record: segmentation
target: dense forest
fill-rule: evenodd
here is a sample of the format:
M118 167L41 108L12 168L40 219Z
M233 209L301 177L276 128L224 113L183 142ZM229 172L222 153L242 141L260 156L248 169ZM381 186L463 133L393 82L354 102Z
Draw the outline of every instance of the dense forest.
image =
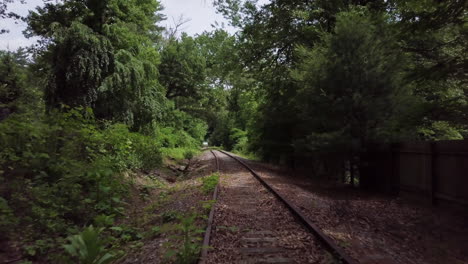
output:
M96 228L125 215L124 205L132 184L132 175L162 167L169 160L191 159L205 142L245 156L291 166L296 156L339 156L341 162L359 170L360 155L377 144L413 140L465 139L468 135L467 37L467 1L405 0L273 0L261 6L254 0L218 0L213 4L237 31L234 35L221 28L193 36L160 26L165 19L159 0L66 0L57 2L47 2L22 19L27 22L26 37L40 37L36 45L14 51L0 51L0 226L1 242L22 252L23 262L48 259L49 263L77 263L79 242L69 238L77 234L93 236ZM140 239L133 230L126 238L106 239L106 247L96 242L100 261L82 258L80 263L108 263L120 254L116 250L123 244ZM7 12L8 0L0 4L0 20L19 16Z

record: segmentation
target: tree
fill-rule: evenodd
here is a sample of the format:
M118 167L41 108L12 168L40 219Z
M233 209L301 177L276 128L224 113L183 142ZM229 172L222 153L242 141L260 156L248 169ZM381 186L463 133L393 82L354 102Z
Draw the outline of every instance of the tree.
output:
M393 0L395 21L399 36L401 49L410 55L411 61L406 70L406 79L414 88L414 93L425 101L427 105L427 110L420 118L425 121L420 130L422 139L445 139L460 138L462 134L466 135L468 120L467 109L468 111L467 96L468 92L466 88L467 78L466 72L468 31L466 25L466 0L446 1L403 1Z
M71 106L84 106L93 108L96 116L100 118L126 122L135 130L140 130L160 116L164 105L161 86L157 83L159 55L154 41L160 39L161 29L155 25L163 17L157 13L161 8L159 3L155 0L132 1L112 0L101 1L93 0L82 1L68 0L61 3L53 4L49 3L28 16L28 35L37 35L46 39L41 56L49 72L48 85L46 89L46 101L49 108L58 108L63 104Z
M166 89L166 97L169 99L173 99L179 97L190 97L199 99L201 94L205 88L205 73L206 63L194 39L185 34L183 34L180 39L170 39L168 44L163 49L161 53L160 76L160 82Z
M411 93L402 81L403 71L406 61L404 55L399 49L394 33L385 15L370 15L366 9L352 9L352 11L338 13L334 33L324 33L323 42L310 49L304 47L298 48L298 54L301 59L298 69L293 72L293 77L299 81L301 88L295 100L298 113L301 121L295 132L296 138L296 147L304 151L350 153L353 157L367 150L372 144L391 141L403 128L401 121L411 104L408 98Z
M6 51L0 51L0 120L2 120L12 113L17 111L18 105L16 104L17 100L21 97L24 92L26 77L26 70L25 72L26 63L23 52L19 51L15 53Z
M42 92L40 88L40 82L34 71L31 67L31 63L28 57L27 50L21 48L14 52L6 51L0 51L0 120L2 120L13 113L33 112L28 110L34 110L35 113L40 113L43 111L42 100L41 101Z

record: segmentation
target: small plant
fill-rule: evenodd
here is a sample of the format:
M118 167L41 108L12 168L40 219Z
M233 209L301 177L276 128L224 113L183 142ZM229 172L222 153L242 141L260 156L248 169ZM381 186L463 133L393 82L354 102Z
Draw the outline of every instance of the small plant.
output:
M130 226L125 225L122 225L118 226L113 226L108 229L112 230L114 236L119 238L120 240L125 242L141 240L143 238L143 234L141 234L137 228Z
M79 264L106 264L118 259L118 255L112 252L106 248L104 242L99 238L100 234L103 230L103 228L99 228L97 229L92 226L89 226L80 233L69 237L70 244L64 245L65 250L73 257L79 260Z
M161 227L159 226L155 226L151 228L150 235L151 237L155 237L160 235L161 233Z
M47 239L41 239L37 240L32 244L28 245L23 248L27 256L33 257L44 254L54 247L55 246L54 242L55 242L53 239L49 238Z
M200 252L201 248L200 242L202 238L199 234L203 233L205 230L200 229L196 226L195 222L197 218L197 214L192 214L188 216L182 216L178 218L179 223L175 224L169 224L164 226L161 230L163 232L174 232L174 235L170 236L171 241L165 244L168 249L166 254L166 258L170 258L175 257L175 262L181 264L190 264L195 263L197 259ZM176 249L176 242L182 242L182 245Z
M168 212L164 212L161 214L162 222L164 223L168 223L173 221L177 219L178 219L179 215L176 211L166 211Z
M203 178L202 179L202 189L204 193L208 194L213 192L217 185L219 181L219 173L215 173L211 175Z
M114 215L110 215L100 214L102 215L97 215L94 219L94 224L98 227L108 227L113 225L114 223Z
M206 210L206 211L210 211L213 206L216 202L216 200L208 200L206 201L202 201L200 202L202 206L202 208Z
M151 190L155 188L154 187L149 185L145 185L141 187L140 186L139 191L140 197L143 199L148 199L150 197L151 191Z
M185 150L184 157L186 159L191 160L194 156L194 152L191 150L187 150L186 152Z

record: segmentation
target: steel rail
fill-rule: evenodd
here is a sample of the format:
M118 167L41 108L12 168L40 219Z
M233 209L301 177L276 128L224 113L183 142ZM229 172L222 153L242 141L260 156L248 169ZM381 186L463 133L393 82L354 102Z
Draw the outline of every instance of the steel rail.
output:
M319 227L313 223L305 216L301 213L299 209L280 194L269 184L249 166L239 158L225 151L217 150L235 160L243 166L267 189L284 204L309 231L314 234L333 255L339 260L343 263L350 264L358 264L358 262L352 258L329 237L321 231Z
M198 262L199 264L203 264L205 262L208 252L210 242L210 238L212 229L212 225L214 217L214 211L215 207L213 203L210 211L207 223L207 227L205 232L200 255ZM215 159L216 165L216 171L219 172L220 168L218 158L214 152L213 150L210 150ZM219 188L219 181L214 191L212 200L215 201L217 200Z

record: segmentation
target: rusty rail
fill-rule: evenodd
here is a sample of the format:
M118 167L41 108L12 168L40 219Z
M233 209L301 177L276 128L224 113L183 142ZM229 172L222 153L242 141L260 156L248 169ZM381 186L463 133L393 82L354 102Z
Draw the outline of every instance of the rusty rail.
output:
M213 220L214 216L214 208L215 210L214 204L211 208L208 219L207 226L204 236L201 252L198 262L200 264L204 263L205 262L209 247ZM218 159L213 150L210 150L215 159L216 165L216 171L219 172L220 168ZM217 199L219 187L219 181L216 187L213 194L213 198L212 200L216 201Z
M309 231L316 235L316 236L331 253L343 263L350 264L357 264L358 262L352 258L330 238L321 231L320 228L313 223L304 216L297 207L292 204L287 200L280 194L269 184L258 175L254 170L250 168L247 164L237 157L225 151L217 150L235 160L243 166L265 187L279 199L296 217Z

